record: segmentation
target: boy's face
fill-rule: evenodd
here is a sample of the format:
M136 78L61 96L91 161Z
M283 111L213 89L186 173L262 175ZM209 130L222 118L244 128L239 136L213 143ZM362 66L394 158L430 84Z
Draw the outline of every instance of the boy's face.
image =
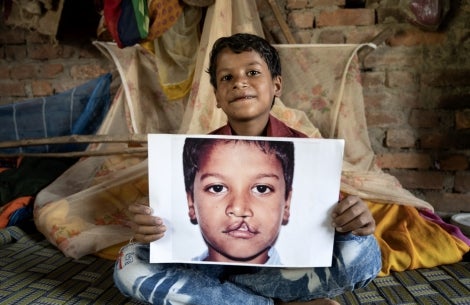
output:
M277 239L282 224L288 224L291 192L286 200L285 193L286 187L281 163L274 154L262 152L256 145L245 142L234 142L218 143L202 157L200 168L196 174L194 182L194 195L187 194L190 219L198 221L203 237L208 245L209 253L208 261L238 262L264 264L268 258L267 252Z
M237 54L226 48L219 53L217 60L216 79L217 87L214 91L216 96L217 103L217 107L222 109L229 119L229 121L247 121L259 118L266 120L272 107L273 98L281 96L282 86L282 79L279 75L273 79L268 67L266 63L260 55L254 51L248 51Z

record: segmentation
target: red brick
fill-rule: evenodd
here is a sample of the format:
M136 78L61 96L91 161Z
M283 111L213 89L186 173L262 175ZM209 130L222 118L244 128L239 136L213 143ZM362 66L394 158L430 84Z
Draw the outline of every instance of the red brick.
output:
M419 139L418 140L419 144L419 148L428 149L433 149L442 148L448 146L449 143L447 135L441 132L432 132L425 134L421 135Z
M451 212L460 212L464 211L466 212L470 212L470 193L463 194L457 193L447 193L427 192L426 197L427 201L432 204L436 211Z
M385 82L385 73L381 71L379 72L369 72L363 73L361 74L362 78L362 82L363 88L371 88L376 87L383 86Z
M446 185L446 180L448 180L448 177L446 173L433 171L413 171L409 170L403 171L404 170L390 173L398 179L404 188L409 189L419 189L440 190L444 189Z
M36 44L29 47L28 48L28 56L32 59L42 60L53 59L61 58L63 51L63 47L59 45L58 46L47 44Z
M405 112L405 109L413 108L418 107L420 102L419 97L419 92L417 91L413 91L395 90L390 96L390 104L385 107L391 107L391 105L395 105L398 108L402 109L402 112Z
M407 148L414 147L416 142L416 138L413 130L411 129L390 129L387 131L386 138L386 143L387 147L398 148Z
M81 47L79 50L78 54L78 58L88 58L92 59L99 58L102 54L96 47L90 44L91 45L86 45Z
M346 37L346 43L357 44L370 42L375 36L379 34L380 30L374 26L370 25L372 26L366 26L356 27L349 29L344 29L344 30Z
M421 128L430 128L434 127L439 126L440 122L440 117L439 113L434 110L414 109L413 109L410 116L409 122L411 126Z
M61 57L65 59L70 58L71 58L75 55L77 51L77 47L76 47L72 45L63 45L63 50L61 54Z
M431 157L427 154L421 153L384 153L382 154L377 154L376 159L377 165L381 168L386 168L393 169L391 168L402 169L427 169L431 167L432 163Z
M398 46L408 46L406 47L421 45L430 45L443 44L446 42L447 38L446 34L442 32L426 32L413 28L409 28L409 29L397 32L393 37L391 37L387 40L389 45L393 47Z
M85 65L76 65L72 67L71 66L70 73L73 79L86 79L84 80L92 79L98 77L103 74L107 73L109 71L107 71L98 65L94 64L89 64Z
M365 109L369 110L367 112L371 111L372 109L385 107L389 103L390 99L390 93L386 92L383 91L385 90L366 90L370 88L368 86L364 86L364 91L363 96ZM367 81L367 79L364 80Z
M33 81L32 84L32 92L34 96L48 96L53 94L55 92L54 91L52 86L50 82L38 80L40 81Z
M454 180L454 189L456 192L463 193L470 193L470 171L460 171L456 173Z
M295 40L300 44L307 44L314 43L312 40L312 32L308 30L301 30L294 33Z
M441 157L438 161L438 162L440 169L445 170L453 171L458 170L466 170L468 167L469 163L467 157L464 155L451 155L449 156Z
M286 7L288 9L302 9L306 7L307 7L308 1L309 0L287 0Z
M421 83L433 87L446 87L450 86L453 87L466 86L470 86L470 68L468 69L449 69L431 72L429 73L423 73L421 77Z
M368 9L340 9L332 11L324 11L319 14L317 21L317 27L336 26L357 26L370 25L375 24L375 15L374 10Z
M19 61L24 60L27 56L27 54L26 49L24 45L7 45L5 48L5 58L8 60L15 61Z
M41 78L54 78L64 71L64 67L63 64L57 64L59 63L55 64L45 64L41 65L39 70L38 77Z
M296 28L302 29L309 28L313 28L314 22L314 12L309 10L310 11L292 11L292 12L288 14L288 23L292 26Z
M344 6L346 1L344 0L310 0L309 2L309 6L313 7L324 6Z
M417 90L417 85L418 85L417 81L416 76L414 73L407 71L389 71L387 74L387 86L391 88L396 88Z
M384 127L402 125L405 121L404 116L403 118L403 113L395 112L390 111L386 109L380 111L366 111L366 117L367 123L369 127L374 126L378 127L379 126Z
M19 81L15 82L0 82L0 96L3 97L11 96L18 97L25 97L26 95L25 84L22 82L17 82Z
M0 32L0 40L1 44L8 44L6 45L13 44L24 44L25 40L25 30L19 29L6 28L2 28Z
M60 93L71 89L81 85L85 82L82 80L76 80L69 78L65 79L67 80L63 80L54 84L54 89L56 93Z
M0 79L10 79L10 68L8 66L4 65L0 65Z
M381 46L368 55L364 60L365 68L382 68L387 69L391 67L397 69L407 67L415 68L422 65L423 61L422 57L419 52L418 52L412 48L403 49L399 48L393 48L386 46Z
M26 79L31 79L36 77L36 67L33 65L27 64L23 64L25 65L18 65L11 68L11 78L14 79L21 79L19 80Z
M381 7L376 9L377 15L377 23L380 24L403 23L408 20L406 20L406 16L403 12L399 7Z
M466 129L470 129L470 109L464 109L466 110L456 111L455 116L456 128L457 130Z
M37 32L30 32L26 34L26 39L29 44L53 44L51 43L51 39L49 36L41 34Z
M343 33L343 31L337 30L325 30L320 33L319 38L319 43L332 44L341 44L345 42L345 37Z

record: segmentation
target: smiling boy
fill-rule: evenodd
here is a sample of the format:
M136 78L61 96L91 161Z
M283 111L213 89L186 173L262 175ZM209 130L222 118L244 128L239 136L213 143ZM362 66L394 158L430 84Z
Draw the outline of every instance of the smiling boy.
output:
M381 267L381 257L380 250L374 237L375 222L365 203L357 196L348 196L336 203L331 216L333 225L336 230L331 268L265 268L186 264L149 264L149 247L147 243L160 239L164 236L166 229L161 218L155 216L148 206L136 204L129 205L129 211L133 213L132 226L136 243L129 244L122 249L115 270L114 277L116 285L123 294L155 304L251 304L255 305L266 304L270 305L293 301L309 301L305 304L339 304L328 298L366 285L375 278ZM212 132L211 134L278 137L307 137L303 134L289 127L271 115L270 111L276 97L280 97L282 90L282 82L280 62L278 52L268 42L259 36L248 34L236 34L229 37L219 38L213 45L208 71L217 101L217 107L222 109L227 115L228 121L226 125Z
M183 167L190 220L194 224L199 224L200 230L209 250L194 260L254 264L279 265L282 264L274 247L282 225L286 225L289 221L294 167L294 143L284 141L236 140L205 138L186 138L183 150Z

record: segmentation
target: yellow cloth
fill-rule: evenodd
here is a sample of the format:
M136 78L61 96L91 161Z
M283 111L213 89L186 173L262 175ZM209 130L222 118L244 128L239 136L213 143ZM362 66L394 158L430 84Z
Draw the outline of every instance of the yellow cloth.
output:
M368 202L368 205L376 221L376 230L375 234L382 252L382 269L379 276L384 276L390 274L390 271L401 271L420 268L426 268L433 267L437 265L454 263L461 260L463 255L470 250L469 246L461 240L448 233L439 225L425 219L421 216L416 208L408 206L392 204L383 204Z

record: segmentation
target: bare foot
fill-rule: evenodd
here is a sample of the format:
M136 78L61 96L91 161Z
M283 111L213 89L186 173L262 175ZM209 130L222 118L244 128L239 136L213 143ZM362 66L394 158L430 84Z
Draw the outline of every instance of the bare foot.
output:
M304 302L300 302L296 301L292 302L280 302L275 304L278 305L341 305L338 302L331 299L317 299L313 300Z

